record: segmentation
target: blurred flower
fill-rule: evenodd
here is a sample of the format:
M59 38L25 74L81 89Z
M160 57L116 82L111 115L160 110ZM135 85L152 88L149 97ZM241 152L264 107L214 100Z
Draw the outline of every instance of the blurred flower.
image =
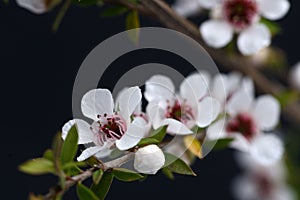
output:
M204 75L198 74L193 74L185 79L180 86L180 94L175 96L175 87L170 78L160 75L152 76L146 83L146 87L144 95L148 102L147 112L154 128L155 129L163 125L168 125L167 133L183 135L192 134L191 128L192 128L196 125L200 127L205 127L212 123L219 114L220 106L219 102L214 98L207 96L208 92L208 84Z
M261 16L270 20L277 20L283 17L288 11L290 7L289 1L285 0L213 0L215 1L207 0L199 0L205 8L211 9L212 15L212 19L205 22L200 26L200 31L205 42L210 46L216 48L221 48L227 45L232 40L235 33L239 34L237 41L238 48L243 55L252 55L256 53L260 50L270 45L271 41L271 33L267 26L259 22Z
M291 69L289 73L289 81L292 86L296 89L300 91L300 63L299 63Z
M147 135L150 129L150 125L143 117L137 116L132 116L136 108L140 103L142 96L140 89L137 87L131 87L122 92L119 97L114 109L114 102L110 91L106 89L95 89L88 92L83 96L81 103L81 109L84 115L94 121L91 125L80 119L73 119L66 123L62 129L62 137L65 138L70 128L75 124L76 124L79 136L78 144L84 144L93 143L92 147L86 148L76 160L80 161L84 160L96 154L100 157L105 157L110 153L112 145L116 144L116 147L120 150L126 150L135 146L141 139Z
M201 3L200 5L199 0L176 0L172 7L178 14L182 16L187 17L200 13L201 9Z
M237 157L238 162L245 171L242 175L235 179L232 189L234 194L237 199L244 200L297 200L293 192L290 187L286 183L286 168L282 160L277 162L268 167L261 165L254 160L248 155L244 153L239 153Z
M148 174L156 174L156 172L164 166L165 162L165 158L163 153L161 149L156 145L153 145L153 144L138 149L136 153L135 152L134 167L138 172Z
M227 111L228 117L224 117L208 127L207 132L207 138L212 140L222 138L234 138L230 145L232 147L242 151L248 152L258 161L263 164L267 165L280 159L283 153L283 145L281 140L273 134L265 134L264 131L269 131L273 130L279 121L280 109L278 101L270 95L265 95L258 97L255 101L254 94L244 89L240 89L230 98L227 104Z
M48 11L61 2L61 0L16 0L16 1L19 6L24 8L32 12L33 13L38 14L42 14Z

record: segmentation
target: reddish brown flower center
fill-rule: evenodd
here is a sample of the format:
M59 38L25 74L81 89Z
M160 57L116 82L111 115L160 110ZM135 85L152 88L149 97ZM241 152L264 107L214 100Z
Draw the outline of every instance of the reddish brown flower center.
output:
M262 196L266 198L270 197L270 195L272 191L273 186L274 187L273 183L274 184L270 178L266 174L260 173L261 174L257 174L256 179L257 184L259 192L261 195Z
M194 117L193 113L192 108L184 103L180 104L181 103L177 100L176 100L173 106L169 106L167 107L166 118L172 118L182 122L182 123L186 124L190 121L194 119Z
M249 26L253 23L256 18L258 14L258 9L257 4L255 0L226 0L223 6L223 12L225 19L237 29L243 29Z
M241 134L246 138L249 140L251 140L254 136L256 133L256 128L255 123L253 119L250 115L243 113L244 114L239 114L228 122L226 129L228 133L237 133L237 132Z

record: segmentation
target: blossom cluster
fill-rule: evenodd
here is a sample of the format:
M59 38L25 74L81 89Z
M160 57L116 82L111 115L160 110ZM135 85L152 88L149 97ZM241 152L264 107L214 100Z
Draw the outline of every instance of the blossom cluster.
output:
M82 161L92 156L100 158L108 157L114 150L135 152L134 167L139 173L154 174L165 165L164 151L172 153L190 164L191 159L184 156L187 151L201 158L201 149L197 153L187 145L186 140L191 137L198 141L197 136L201 134L205 140L214 141L224 138L231 138L230 147L244 152L248 152L251 157L262 165L269 165L280 159L283 153L283 145L279 137L269 132L275 129L279 119L280 107L276 99L269 95L263 95L256 98L252 80L236 72L228 74L219 74L212 76L206 72L202 71L190 75L183 80L178 91L169 77L161 75L154 75L145 82L144 96L147 101L146 111L142 112L142 90L137 86L123 89L114 100L110 91L106 89L94 89L87 92L82 98L81 107L83 115L91 119L92 124L80 119L72 119L62 127L62 137L65 139L71 127L75 124L77 128L79 136L78 144L85 144L86 148L76 160ZM152 132L164 126L168 127L166 131L173 140L172 145L153 144L139 145L140 140L150 137ZM178 150L183 149L183 153L177 155Z

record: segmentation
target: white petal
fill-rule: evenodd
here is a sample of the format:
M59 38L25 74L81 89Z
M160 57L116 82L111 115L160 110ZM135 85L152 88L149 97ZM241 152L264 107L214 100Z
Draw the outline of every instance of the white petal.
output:
M200 12L201 10L200 4L199 4L198 0L177 0L173 6L172 7L176 13L177 12L180 15L186 17L194 15Z
M225 117L221 119L210 125L207 129L206 135L209 140L214 140L227 137L225 128L225 124L226 120Z
M145 84L145 90L144 95L147 101L150 102L152 101L169 100L173 99L175 94L175 87L171 79L165 76L161 75L154 75L156 76L152 76Z
M97 115L109 114L110 116L113 112L114 104L112 96L110 91L106 89L93 89L86 93L83 97L81 103L81 109L84 115L87 117L96 121L97 119Z
M217 117L220 112L220 108L221 108L219 101L217 99L210 97L206 97L201 101L199 102L198 107L198 113L197 115L196 122L199 127L205 127L212 123Z
M257 124L259 125L260 130L272 130L278 124L280 112L280 106L277 100L273 97L269 95L264 95L259 97L256 101L253 114Z
M136 86L137 87L131 87L127 89L119 96L120 102L118 102L119 108L120 113L122 117L126 120L130 119L130 117L133 113L134 111L140 103L142 98L142 96L140 88Z
M252 94L254 97L255 92L254 91L254 85L253 80L249 77L244 77L242 80L241 84L241 88L247 92L248 94Z
M234 72L230 72L227 76L227 86L228 94L231 94L237 90L240 86L240 81L242 80L242 76L239 72L233 71Z
M101 146L93 146L95 147L91 147L84 150L78 158L77 156L77 161L81 162L94 155L103 149L103 147Z
M90 129L90 125L86 122L84 120L78 119L74 119L69 121L63 126L62 131L62 138L65 139L69 131L74 124L76 124L76 126L78 133L78 144L84 144L88 143L93 142L93 134L91 130Z
M250 153L253 158L254 159L259 163L263 165L269 165L273 164L281 159L284 151L283 144L281 140L276 136L271 134L266 134L268 135L261 135L255 138L252 143L250 150Z
M240 151L245 152L249 152L250 147L250 143L249 142L244 136L239 133L232 133L228 136L234 138L234 140L230 143L230 147L231 147Z
M261 14L266 18L272 20L277 20L282 18L286 15L290 8L290 4L288 0L259 0L259 6Z
M133 121L129 126L128 129L121 139L116 141L116 145L119 150L126 150L131 148L137 145L141 139L145 137L149 133L150 129L151 128L149 123L147 123L144 119L140 117L136 117Z
M147 104L146 111L148 115L154 129L156 129L163 125L163 122L165 118L165 110L160 106L159 102L151 102Z
M238 48L242 54L247 55L252 55L256 53L264 48L269 46L271 42L271 34L269 30L265 25L261 24L256 24L242 31L239 36L237 42Z
M227 111L229 114L234 116L234 115L245 112L249 112L251 108L253 101L253 96L246 91L244 90L239 90L232 96L228 102L227 107Z
M204 22L200 27L200 31L205 42L210 46L216 48L221 48L225 46L232 40L233 34L233 29L227 22L220 20L211 20Z
M108 157L112 152L113 151L109 148L105 148L101 150L94 155L96 157L100 159L103 158Z
M157 171L162 168L165 162L165 158L163 153L161 149L156 145L149 145L142 148L139 148L137 152L135 153L134 166L134 167L138 172L148 174L156 174Z
M211 93L213 97L217 99L221 104L225 103L228 94L227 93L227 87L228 79L226 75L222 74L217 74L214 78L212 82L212 86Z
M186 135L194 133L185 125L179 121L174 119L172 119L168 118L163 121L164 126L165 125L168 125L167 130L168 133L172 134L181 135Z
M40 14L44 13L48 10L46 1L44 0L16 0L16 1L19 6L29 10L30 11L36 14Z
M198 0L198 1L203 8L210 9L216 6L217 5L222 1L220 0Z
M196 73L189 76L185 79L183 81L180 86L180 94L183 99L187 102L187 104L192 106L193 107L197 105L197 103L203 96L207 94L208 90L208 85L209 83L203 78L201 74L197 73Z
M299 91L300 91L300 63L299 63L291 69L289 73L289 81L292 86Z

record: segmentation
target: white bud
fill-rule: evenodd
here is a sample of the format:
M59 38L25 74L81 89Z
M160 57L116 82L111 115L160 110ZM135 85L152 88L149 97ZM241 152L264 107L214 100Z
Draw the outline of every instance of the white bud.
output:
M156 145L152 145L154 144L137 149L139 150L135 153L134 166L134 167L138 172L148 174L156 174L157 171L162 168L165 162L165 158L163 153L161 149Z
M19 6L24 8L32 12L33 13L38 14L42 14L48 11L52 8L59 3L60 3L60 0L16 0L16 1Z
M289 73L289 81L292 86L296 89L300 91L300 62L294 67L293 67Z

